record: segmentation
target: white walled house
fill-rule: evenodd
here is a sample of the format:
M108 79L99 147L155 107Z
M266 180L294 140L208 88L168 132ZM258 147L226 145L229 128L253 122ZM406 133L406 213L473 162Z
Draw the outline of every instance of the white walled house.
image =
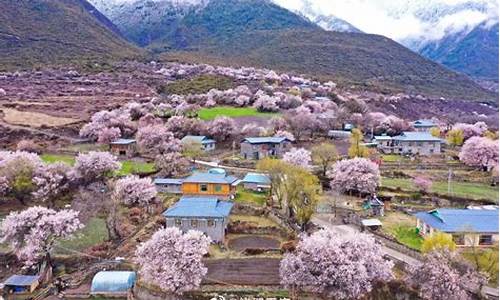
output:
M377 144L377 149L381 152L385 154L417 155L427 156L441 153L441 145L443 141L439 138L435 137L428 132L404 132L400 135L392 137L383 135L374 137L373 142Z
M498 207L486 209L452 209L444 208L436 209L426 212L420 212L415 214L417 221L417 227L421 236L428 236L438 232L446 233L452 235L454 242L460 247L469 247L473 246L486 247L490 247L498 244L499 238L499 212Z

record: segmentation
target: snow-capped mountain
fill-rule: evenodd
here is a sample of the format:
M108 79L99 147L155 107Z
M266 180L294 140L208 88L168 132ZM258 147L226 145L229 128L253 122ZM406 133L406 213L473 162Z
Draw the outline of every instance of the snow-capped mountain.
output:
M498 78L498 0L372 0L368 1L360 0L273 0L278 4L293 11L297 11L308 17L327 30L339 31L336 27L326 25L323 18L337 18L364 32L384 35L393 39L413 50L448 67L475 77L490 78ZM482 51L495 51L490 54ZM480 66L491 66L485 69ZM492 55L496 55L496 59L492 59Z
M311 19L312 21L321 27L326 30L332 31L343 32L350 32L359 33L363 32L348 22L332 15L328 16L319 15Z
M93 5L110 19L113 23L117 25L125 36L130 40L135 42L141 46L145 46L175 29L179 19L186 15L190 12L205 7L209 0L89 0Z

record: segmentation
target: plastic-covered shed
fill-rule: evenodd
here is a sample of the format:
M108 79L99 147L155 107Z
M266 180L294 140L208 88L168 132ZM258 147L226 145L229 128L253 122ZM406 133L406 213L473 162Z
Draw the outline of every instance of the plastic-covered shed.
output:
M126 294L133 286L135 282L136 278L136 273L131 271L99 271L93 278L91 286L91 294Z

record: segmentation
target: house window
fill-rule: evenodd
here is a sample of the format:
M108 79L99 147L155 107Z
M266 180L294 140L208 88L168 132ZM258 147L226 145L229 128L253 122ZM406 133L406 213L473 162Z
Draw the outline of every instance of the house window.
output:
M191 222L191 227L196 228L198 225L198 220L194 219L192 219Z
M177 226L181 226L182 222L181 219L175 219L175 225Z
M222 190L222 186L218 184L216 185L215 186L215 192L221 192Z
M211 219L207 220L207 226L210 227L215 227L216 223L215 220Z
M421 142L417 142L417 146L422 146L424 144Z
M492 235L480 235L479 238L479 245L492 245L493 243Z
M453 242L457 245L463 245L465 244L464 239L464 235L462 234L457 234L452 236Z
M201 184L200 187L201 192L207 192L208 190L208 185L206 184Z
M429 151L431 154L434 153L434 149L429 149Z

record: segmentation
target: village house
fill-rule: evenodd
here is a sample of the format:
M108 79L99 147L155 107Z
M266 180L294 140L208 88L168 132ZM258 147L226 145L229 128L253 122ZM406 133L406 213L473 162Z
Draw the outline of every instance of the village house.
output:
M8 293L33 293L39 285L39 276L35 275L12 275L3 282L4 291Z
M232 202L220 200L217 196L200 196L196 197L184 196L177 202L162 214L166 218L166 227L176 227L185 232L192 230L197 230L202 232L211 238L212 242L220 243L224 241L225 235L230 213L233 206Z
M153 181L155 185L158 192L177 194L181 194L182 192L182 185L183 179L171 178L155 178L154 181Z
M111 142L109 146L110 150L111 153L115 155L129 157L134 157L137 152L137 144L135 139L118 139L118 140Z
M244 188L247 189L257 191L269 190L271 186L271 182L270 178L266 174L258 173L247 173L243 179L241 180L241 184L242 182Z
M210 151L215 150L216 141L205 136L201 136L187 135L181 139L182 144L184 145L192 143L197 143L201 145L201 149L204 151Z
M428 132L403 132L401 135L392 137L383 135L374 137L373 142L376 143L379 151L385 154L392 154L390 153L406 155L423 155L427 156L441 153L441 147L442 139L435 137Z
M290 150L292 143L292 141L285 137L248 137L243 140L240 145L240 149L241 156L245 159L252 159L257 160L262 159L268 157L274 157L281 158L283 154Z
M442 208L433 210L426 212L419 212L415 214L417 221L417 227L421 236L426 236L431 235L436 232L443 232L452 235L454 241L457 246L469 247L473 246L488 247L498 244L499 222L499 212L498 207L487 207L489 208L457 209Z
M438 126L431 120L420 119L422 120L417 120L412 124L415 130L415 131L422 132L428 132L433 128Z
M183 195L206 195L217 196L222 199L233 198L236 192L236 187L239 183L238 178L227 174L223 169L210 169L208 172L196 172L183 180L181 189Z

